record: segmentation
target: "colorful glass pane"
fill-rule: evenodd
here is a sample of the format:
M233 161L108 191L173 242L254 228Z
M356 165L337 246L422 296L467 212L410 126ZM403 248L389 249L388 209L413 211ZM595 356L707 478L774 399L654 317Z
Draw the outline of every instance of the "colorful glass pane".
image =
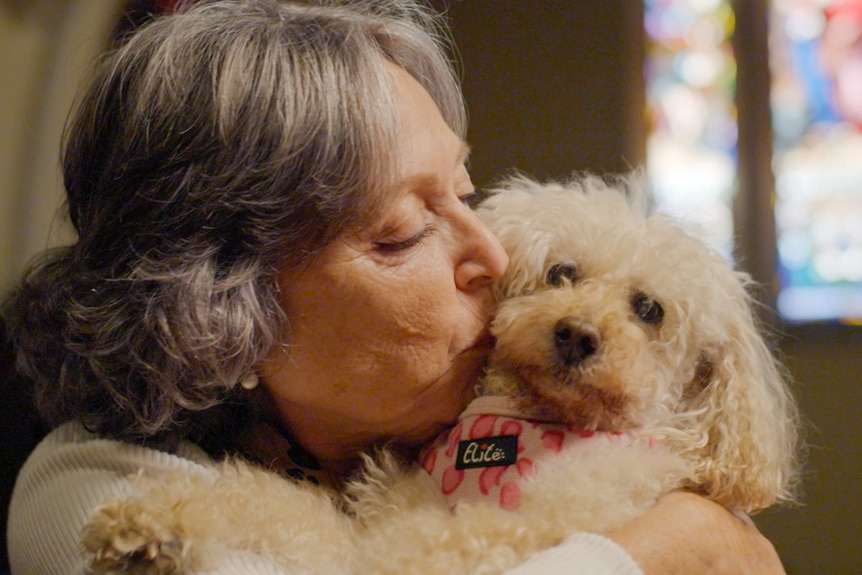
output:
M644 18L648 44L645 72L648 121L647 172L656 200L656 208L677 218L728 258L732 257L733 239L732 202L736 187L736 156L737 132L735 98L736 65L730 41L735 22L730 3L722 0L646 0Z
M774 139L773 169L776 183L775 214L778 248L778 311L790 321L833 320L858 323L862 318L862 0L775 0L771 5L770 62L772 77L771 97Z

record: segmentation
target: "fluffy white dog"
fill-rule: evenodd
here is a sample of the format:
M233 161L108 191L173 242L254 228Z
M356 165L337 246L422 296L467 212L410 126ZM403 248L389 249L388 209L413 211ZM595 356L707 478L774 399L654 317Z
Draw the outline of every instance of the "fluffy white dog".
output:
M726 261L663 215L648 216L648 195L641 176L608 179L585 175L562 184L540 184L523 177L509 178L477 211L500 239L512 261L496 288L500 304L491 328L497 342L480 395L451 433L425 449L420 464L406 470L384 454L343 496L350 513L342 514L328 494L281 480L264 471L233 463L198 481L139 480L139 496L106 502L84 531L85 546L95 554L94 571L109 572L134 562L134 572L166 573L198 570L210 549L231 546L267 553L298 572L415 573L491 573L500 571L580 530L605 532L649 509L660 495L681 487L695 490L732 509L752 513L791 497L797 474L797 412L782 371L757 326L747 275L733 271Z

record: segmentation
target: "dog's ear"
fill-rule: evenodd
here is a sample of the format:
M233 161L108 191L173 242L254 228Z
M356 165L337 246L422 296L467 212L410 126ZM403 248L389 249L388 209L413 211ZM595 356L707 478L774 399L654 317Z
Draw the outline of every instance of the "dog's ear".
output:
M694 377L683 396L684 410L694 418L694 428L684 442L683 450L694 464L693 483L715 500L729 508L753 513L778 501L792 500L798 471L797 442L798 413L783 370L761 335L749 306L744 309L729 311L725 340L704 346Z

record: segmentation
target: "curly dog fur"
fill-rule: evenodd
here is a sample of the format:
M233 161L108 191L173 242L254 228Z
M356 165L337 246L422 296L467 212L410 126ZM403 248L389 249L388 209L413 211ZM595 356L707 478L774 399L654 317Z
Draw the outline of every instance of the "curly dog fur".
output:
M797 413L786 379L757 322L748 275L733 270L724 259L662 215L648 215L648 194L641 175L608 179L584 175L563 183L542 184L517 175L496 188L477 211L507 249L512 264L496 287L500 303L491 327L496 343L482 392L513 397L525 412L591 430L625 432L636 439L632 445L606 447L586 455L562 456L543 463L523 482L521 504L514 512L481 502L462 502L452 511L429 476L416 467L404 467L384 452L337 500L329 493L281 479L269 472L236 462L214 469L210 478L138 478L138 495L106 502L83 531L95 573L182 573L204 568L208 549L230 546L269 555L297 573L496 573L515 565L533 552L555 545L577 530L605 532L649 509L661 494L680 487L696 490L729 508L750 513L792 498L797 477Z

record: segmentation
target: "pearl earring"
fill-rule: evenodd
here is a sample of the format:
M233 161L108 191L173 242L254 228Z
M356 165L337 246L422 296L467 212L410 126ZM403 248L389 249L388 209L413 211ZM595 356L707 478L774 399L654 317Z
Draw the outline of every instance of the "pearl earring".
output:
M247 390L251 390L255 388L259 383L259 378L256 373L252 372L244 377L240 382L240 384L243 388Z

